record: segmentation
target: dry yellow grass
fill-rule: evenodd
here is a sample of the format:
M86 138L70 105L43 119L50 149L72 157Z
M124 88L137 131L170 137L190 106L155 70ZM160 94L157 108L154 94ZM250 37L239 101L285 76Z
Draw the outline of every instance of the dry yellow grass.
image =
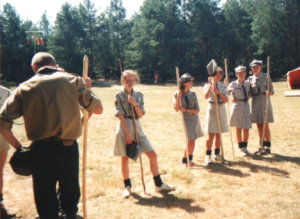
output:
M300 131L300 104L299 97L289 98L284 97L283 93L287 86L284 82L274 83L276 95L272 97L275 119L275 123L271 125L272 143L272 150L273 154L266 157L253 159L245 159L238 156L238 150L235 138L235 133L233 132L236 156L233 160L229 133L224 134L223 139L225 151L225 158L231 162L227 165L215 164L208 168L198 167L189 171L181 168L181 158L183 154L185 140L179 113L174 112L172 108L172 95L176 88L175 85L158 86L144 85L136 85L144 93L146 113L141 122L144 130L158 154L159 165L163 180L178 187L176 191L166 195L156 193L149 167L147 158L143 156L146 186L150 196L144 195L140 180L139 163L130 162L131 176L134 194L128 200L121 199L123 184L120 169L120 158L112 156L116 124L117 120L114 116L113 96L120 89L119 85L92 88L102 100L104 107L104 114L100 116L95 116L89 121L87 177L88 218L92 219L105 218L300 218L300 173L299 169L300 161L299 135ZM31 178L17 177L7 164L5 171L5 184L4 188L5 204L9 211L17 213L21 218L32 219L36 213L33 199ZM202 165L205 152L206 136L197 140L194 156L195 162ZM200 104L200 120L203 128L206 107L206 103L203 98L203 89L200 85L193 88L197 93ZM250 132L249 149L251 153L258 149L258 137L255 125ZM25 141L24 126L15 126L14 130L21 139ZM83 212L79 203L79 213Z

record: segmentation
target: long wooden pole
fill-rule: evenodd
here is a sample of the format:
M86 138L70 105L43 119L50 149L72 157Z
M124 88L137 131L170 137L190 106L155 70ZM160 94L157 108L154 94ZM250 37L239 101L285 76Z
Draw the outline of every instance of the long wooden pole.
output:
M188 151L188 139L187 128L185 124L183 112L181 112L181 116L184 129L185 133L186 145L186 149L187 163L188 168L190 168L189 154ZM179 71L179 67L176 66L176 75L178 90L180 90L180 80ZM181 99L180 101L180 107L181 105Z
M87 219L86 196L86 169L87 151L87 142L88 124L88 116L89 118L88 111L86 110L84 110L83 129L83 153L82 172L82 192L83 210L83 218L86 219ZM88 75L88 57L89 56L85 55L83 61L83 79L84 81L87 77Z
M222 133L220 119L219 109L218 100L216 93L213 91L214 96L214 100L215 106L216 116L217 122L218 132L220 139L221 155L221 159L223 165L224 162L224 154L222 138ZM216 84L214 80L213 81L215 87L216 85Z
M228 119L228 123L230 136L232 149L233 157L234 159L235 157L233 142L232 133L230 123L230 118L229 120L230 116L229 104L229 100L227 105ZM228 77L228 67L227 58L224 59L225 67L225 75L227 79Z
M267 123L268 119L269 111L269 104L270 98L267 93L266 96L266 106L264 116L263 126L261 139L260 140L260 147L261 147L260 151L262 154L263 150L263 144L265 132L265 127ZM270 58L268 55L267 60L267 90L269 93L270 89Z

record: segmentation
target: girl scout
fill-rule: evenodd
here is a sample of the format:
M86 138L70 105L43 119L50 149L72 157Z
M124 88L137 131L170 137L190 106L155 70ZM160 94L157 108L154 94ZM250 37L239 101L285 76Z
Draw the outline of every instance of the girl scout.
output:
M127 70L122 73L121 82L124 88L115 95L115 114L119 120L117 126L114 151L114 156L121 156L122 174L124 181L125 188L123 194L123 198L128 198L131 194L131 182L129 177L129 173L128 158L126 154L126 144L130 144L134 141L136 141L134 132L133 121L133 113L131 109L131 105L133 106L136 120L135 121L136 127L138 134L138 143L141 147L141 152L145 153L149 159L150 163L150 167L154 180L157 192L168 191L174 191L176 187L163 183L159 173L157 160L157 156L151 144L144 133L141 127L139 120L145 113L144 106L143 94L134 90L133 87L138 80L139 82L139 77L137 73L131 70Z
M247 151L247 147L249 135L249 130L252 126L251 125L251 121L250 108L248 100L248 94L250 87L249 81L245 81L246 71L246 66L239 66L235 68L235 72L238 79L229 84L228 89L228 93L230 94L232 93L233 98L230 115L230 126L236 127L236 135L238 144L241 151L241 156L248 156L249 152ZM242 136L242 130L243 132L243 139Z
M262 139L263 137L263 150L259 152L263 155L270 154L271 152L271 136L269 127L269 123L273 123L274 119L271 101L269 101L268 110L268 115L267 122L265 126L265 133L262 137L264 118L266 107L266 95L270 96L274 94L273 86L270 80L270 89L271 90L267 91L267 74L262 72L262 61L254 59L250 64L252 69L253 75L249 77L250 87L250 94L252 97L251 113L251 117L252 123L256 123L259 133L259 138Z
M215 102L215 98L217 98L217 103L219 106L218 108L219 110L221 130L223 132L228 132L228 128L226 110L224 104L228 101L227 94L227 89L225 85L220 81L223 75L223 70L218 66L216 75L208 78L208 82L204 86L204 96L208 103L207 112L206 110L205 130L208 134L208 139L206 142L206 147L205 166L212 162L211 157L211 150L214 138L215 136L215 161L221 161L220 150L220 137L218 128L217 123L216 111ZM226 78L224 83L228 83L228 78Z
M198 115L199 111L199 106L197 98L196 93L190 90L192 88L194 79L189 73L186 73L181 76L180 81L180 89L175 93L173 101L175 103L174 108L176 112L180 111L183 112L184 122L184 127L186 130L188 141L187 140L188 154L189 164L191 167L196 165L192 162L195 145L195 140L200 137L204 135L200 125L200 121ZM187 168L187 155L185 149L182 161L183 165Z

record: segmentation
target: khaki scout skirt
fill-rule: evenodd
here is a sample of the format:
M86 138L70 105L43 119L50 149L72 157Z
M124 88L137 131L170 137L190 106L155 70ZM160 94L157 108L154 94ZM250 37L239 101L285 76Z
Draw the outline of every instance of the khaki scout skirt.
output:
M230 126L242 129L248 129L252 128L251 120L250 107L249 102L247 101L238 101L231 106L230 119Z
M118 121L115 140L114 153L112 153L116 156L127 156L126 153L126 135L120 121ZM138 143L141 147L141 152L145 152L152 151L154 150L146 135L144 133L141 127L140 121L139 120L135 120L137 132L138 132L138 136L139 140ZM125 118L128 127L131 135L136 142L132 119L128 118Z
M9 145L7 141L3 138L1 134L0 135L0 152L3 151L8 150L9 149Z
M260 94L260 95L252 97L251 116L252 123L258 123L263 124L264 122L264 118L266 106L266 95L262 94ZM271 98L269 102L268 116L267 123L273 123L274 121L273 111L272 109Z
M188 137L188 140L195 140L200 137L204 136L204 134L201 127L199 118L197 114L185 113L183 114L184 120L184 122Z
M219 134L217 121L216 115L215 104L209 102L207 107L205 125L205 132L210 133ZM221 129L222 132L228 132L229 127L228 126L228 122L226 112L225 104L224 103L222 104L218 104L219 108L220 121Z

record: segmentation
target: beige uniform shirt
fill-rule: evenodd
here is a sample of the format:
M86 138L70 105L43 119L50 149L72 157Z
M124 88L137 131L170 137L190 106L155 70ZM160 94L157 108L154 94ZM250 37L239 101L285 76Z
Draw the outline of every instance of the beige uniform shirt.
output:
M34 141L55 136L61 139L76 139L81 135L82 125L79 108L79 104L91 113L99 106L100 101L90 90L86 88L82 78L63 72L59 72L54 68L49 66L43 69L43 74L37 74L25 82L19 85L3 106L0 112L0 126L1 130L7 130L12 128L13 120L23 116L24 119L26 132L28 139Z

